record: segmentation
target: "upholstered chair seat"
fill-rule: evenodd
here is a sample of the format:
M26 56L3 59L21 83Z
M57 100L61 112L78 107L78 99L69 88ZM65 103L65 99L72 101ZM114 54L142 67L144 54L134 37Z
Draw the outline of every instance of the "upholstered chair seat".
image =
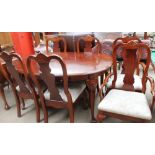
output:
M86 88L86 84L83 82L73 82L75 83L70 83L68 87L70 93L72 98L73 104L83 92ZM62 98L65 102L67 102L67 98L64 92L64 90L63 86L58 86L59 93ZM47 90L44 94L44 96L46 100L50 100L50 92Z
M122 90L112 89L104 98L100 103L98 106L98 110L105 111L107 112L119 114L127 116L134 117L147 120L151 120L152 117L148 102L147 103L147 99L145 95L145 94L137 92L126 91Z
M136 90L139 91L137 90L141 91L142 89L142 80L140 76L136 75L134 75L134 86L135 90ZM123 82L125 74L119 74L118 73L117 78L115 85L116 86L114 87L119 89L120 87L121 89L124 83ZM114 76L112 76L109 80L107 84L107 87L110 88L111 88L112 84L112 83Z

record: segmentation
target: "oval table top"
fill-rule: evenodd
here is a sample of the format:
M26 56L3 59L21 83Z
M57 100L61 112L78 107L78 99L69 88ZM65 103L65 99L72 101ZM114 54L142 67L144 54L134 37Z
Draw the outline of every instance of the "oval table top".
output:
M98 75L96 76L100 75L109 68L111 67L112 63L112 57L108 55L99 53L93 53L87 52L83 53L69 52L64 53L60 52L57 52L53 53L49 53L45 55L51 55L53 54L62 57L62 58L66 65L68 77L75 77L84 78L85 76ZM50 63L51 73L52 73L56 76L62 76L62 71L61 67L59 63L55 61L51 61ZM33 64L32 68L35 73L37 74L39 70L38 71L38 66ZM19 66L16 61L16 63L15 63L18 70L22 72L20 66ZM24 60L24 63L26 63L26 59L22 59Z

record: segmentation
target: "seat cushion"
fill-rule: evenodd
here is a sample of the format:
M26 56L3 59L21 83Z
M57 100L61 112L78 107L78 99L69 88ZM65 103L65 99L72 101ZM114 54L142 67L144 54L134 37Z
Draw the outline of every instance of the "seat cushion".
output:
M98 106L98 108L100 111L104 111L113 113L118 114L129 116L130 116L147 120L151 120L152 117L150 109L145 94L137 92L126 91L122 90L112 89L104 98L100 103Z
M69 91L71 95L73 103L74 102L78 99L78 98L82 92L83 92L86 87L86 84L83 82L71 82L73 83L69 83ZM64 101L67 102L67 98L64 92L64 90L63 86L58 86L59 93ZM46 100L50 100L50 92L47 90L44 94L44 96Z
M142 90L142 82L140 76L136 75L134 75L134 86L135 90ZM118 73L117 78L115 85L115 88L122 88L124 83L123 82L124 78L124 74L119 74ZM112 85L112 82L114 77L113 75L109 80L107 84L107 86L109 89Z

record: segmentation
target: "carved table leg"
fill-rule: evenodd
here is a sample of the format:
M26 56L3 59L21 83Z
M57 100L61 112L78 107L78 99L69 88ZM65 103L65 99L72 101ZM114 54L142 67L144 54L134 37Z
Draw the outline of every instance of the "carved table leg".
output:
M89 99L91 111L91 120L92 122L96 122L96 120L94 116L94 112L95 98L95 93L98 82L98 79L96 78L92 78L94 79L88 79L86 82L89 92Z

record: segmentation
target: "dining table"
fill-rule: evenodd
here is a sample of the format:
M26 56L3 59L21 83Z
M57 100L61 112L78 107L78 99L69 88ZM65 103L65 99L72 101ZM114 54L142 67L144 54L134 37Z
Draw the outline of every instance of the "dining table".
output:
M68 81L81 81L81 80L85 81L86 85L88 89L89 96L89 100L91 113L91 122L95 122L96 120L94 114L95 97L97 85L98 85L98 77L103 75L112 65L112 57L109 55L102 53L82 52L84 53L70 52L57 52L51 53L53 52L49 52L44 54L48 56L55 54L53 55L57 55L61 57L66 65L67 73L68 77ZM60 68L60 64L59 64L56 62L53 61L49 63L52 72L57 78L61 78L63 76L62 71ZM33 65L32 68L33 71L36 75L39 74L39 69L37 65L31 64ZM18 61L15 61L14 63L19 72L22 73L22 69L21 68L19 64L18 66ZM27 58L22 58L24 63L26 64Z

